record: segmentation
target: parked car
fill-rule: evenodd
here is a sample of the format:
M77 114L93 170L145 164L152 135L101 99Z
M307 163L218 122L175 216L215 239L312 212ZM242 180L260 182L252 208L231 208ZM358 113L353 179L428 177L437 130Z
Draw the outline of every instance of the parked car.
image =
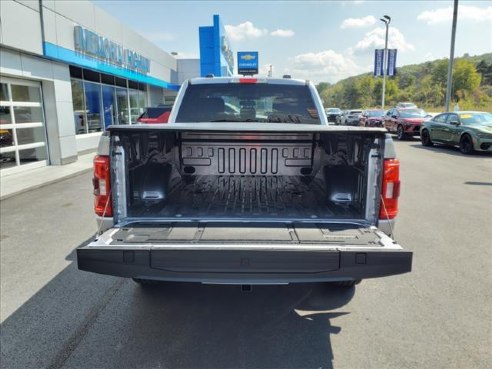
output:
M151 124L166 123L168 122L169 116L173 106L167 105L160 105L156 107L150 107L146 108L145 112L137 119L137 122Z
M394 108L389 110L383 117L383 123L385 128L392 133L396 133L399 140L402 140L409 136L415 136L420 134L420 129L421 125L425 119L431 117L422 109L416 108L398 109Z
M362 110L349 110L346 115L344 115L342 119L342 123L343 125L354 126L358 126L359 124L359 120L362 113Z
M423 146L431 146L435 143L438 143L455 146L459 146L461 152L465 154L470 154L475 150L492 152L492 114L487 112L473 111L460 111L458 112L442 113L424 122L421 128L421 141Z
M345 119L345 118L349 111L347 110L342 110L340 114L336 118L335 124L338 125L342 125Z
M415 108L419 108L418 107L415 103L409 102L399 102L398 104L397 102L396 108L399 109Z
M331 122L336 123L337 121L337 117L339 117L342 113L341 109L337 108L326 108L325 111L329 124Z
M360 126L371 127L382 127L383 125L383 117L385 113L385 111L381 109L369 109L363 111L359 120L359 124Z

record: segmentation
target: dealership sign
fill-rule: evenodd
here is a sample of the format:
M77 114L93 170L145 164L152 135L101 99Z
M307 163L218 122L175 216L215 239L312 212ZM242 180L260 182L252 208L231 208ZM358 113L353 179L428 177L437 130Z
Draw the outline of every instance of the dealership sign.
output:
M95 57L124 68L146 74L150 72L150 60L144 57L140 54L126 48L108 39L80 26L74 26L74 40L75 50L89 56Z
M376 49L375 52L374 72L374 76L382 76L383 74L383 67L384 49Z
M387 72L386 72L388 76L394 76L396 73L396 65L397 49L388 49L388 53Z
M237 52L238 66L238 74L249 75L258 74L258 52Z
M387 49L386 72L386 76L394 76L396 73L396 65L397 49ZM384 49L376 49L375 51L374 72L374 76L382 76L384 69Z

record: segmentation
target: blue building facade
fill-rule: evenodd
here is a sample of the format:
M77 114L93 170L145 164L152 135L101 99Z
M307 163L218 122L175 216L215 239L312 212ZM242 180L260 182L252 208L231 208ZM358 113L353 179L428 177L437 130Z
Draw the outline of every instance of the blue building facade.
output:
M226 36L225 29L220 19L219 15L213 15L213 25L200 27L199 28L200 58L200 75L204 77L211 74L215 76L231 76L234 71L234 58L233 53L230 47L230 42Z

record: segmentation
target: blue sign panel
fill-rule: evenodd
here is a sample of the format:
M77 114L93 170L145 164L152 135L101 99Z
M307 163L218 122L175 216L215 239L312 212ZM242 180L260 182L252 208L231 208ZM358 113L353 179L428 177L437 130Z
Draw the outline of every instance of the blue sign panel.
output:
M384 68L383 67L384 49L376 49L375 52L374 72L374 76L382 76Z
M388 54L387 71L387 75L390 76L394 76L396 73L396 63L397 53L397 49L388 49Z
M233 53L230 46L229 40L227 39L225 29L218 15L213 15L213 26L199 27L200 57L201 76L204 77L211 74L215 76L229 76L233 74L234 60Z
M259 63L258 60L258 52L237 52L238 66L238 74L249 75L258 74Z

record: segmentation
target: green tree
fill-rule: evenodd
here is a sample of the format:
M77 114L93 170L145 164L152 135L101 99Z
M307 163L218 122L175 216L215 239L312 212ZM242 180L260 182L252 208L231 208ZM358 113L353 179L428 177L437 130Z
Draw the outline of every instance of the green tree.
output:
M373 97L373 93L375 85L375 80L373 76L369 75L364 75L356 81L356 87L358 91L359 101L358 106L365 107L372 107L375 103Z
M457 59L454 65L453 72L453 87L454 95L460 100L470 94L479 87L480 83L480 75L477 71L475 65L470 61L463 59Z
M330 87L330 83L326 82L321 82L317 85L316 86L317 90L320 95L327 89Z
M481 60L476 66L477 72L481 74L481 85L484 86L488 85L492 85L492 63L488 64L485 60Z

